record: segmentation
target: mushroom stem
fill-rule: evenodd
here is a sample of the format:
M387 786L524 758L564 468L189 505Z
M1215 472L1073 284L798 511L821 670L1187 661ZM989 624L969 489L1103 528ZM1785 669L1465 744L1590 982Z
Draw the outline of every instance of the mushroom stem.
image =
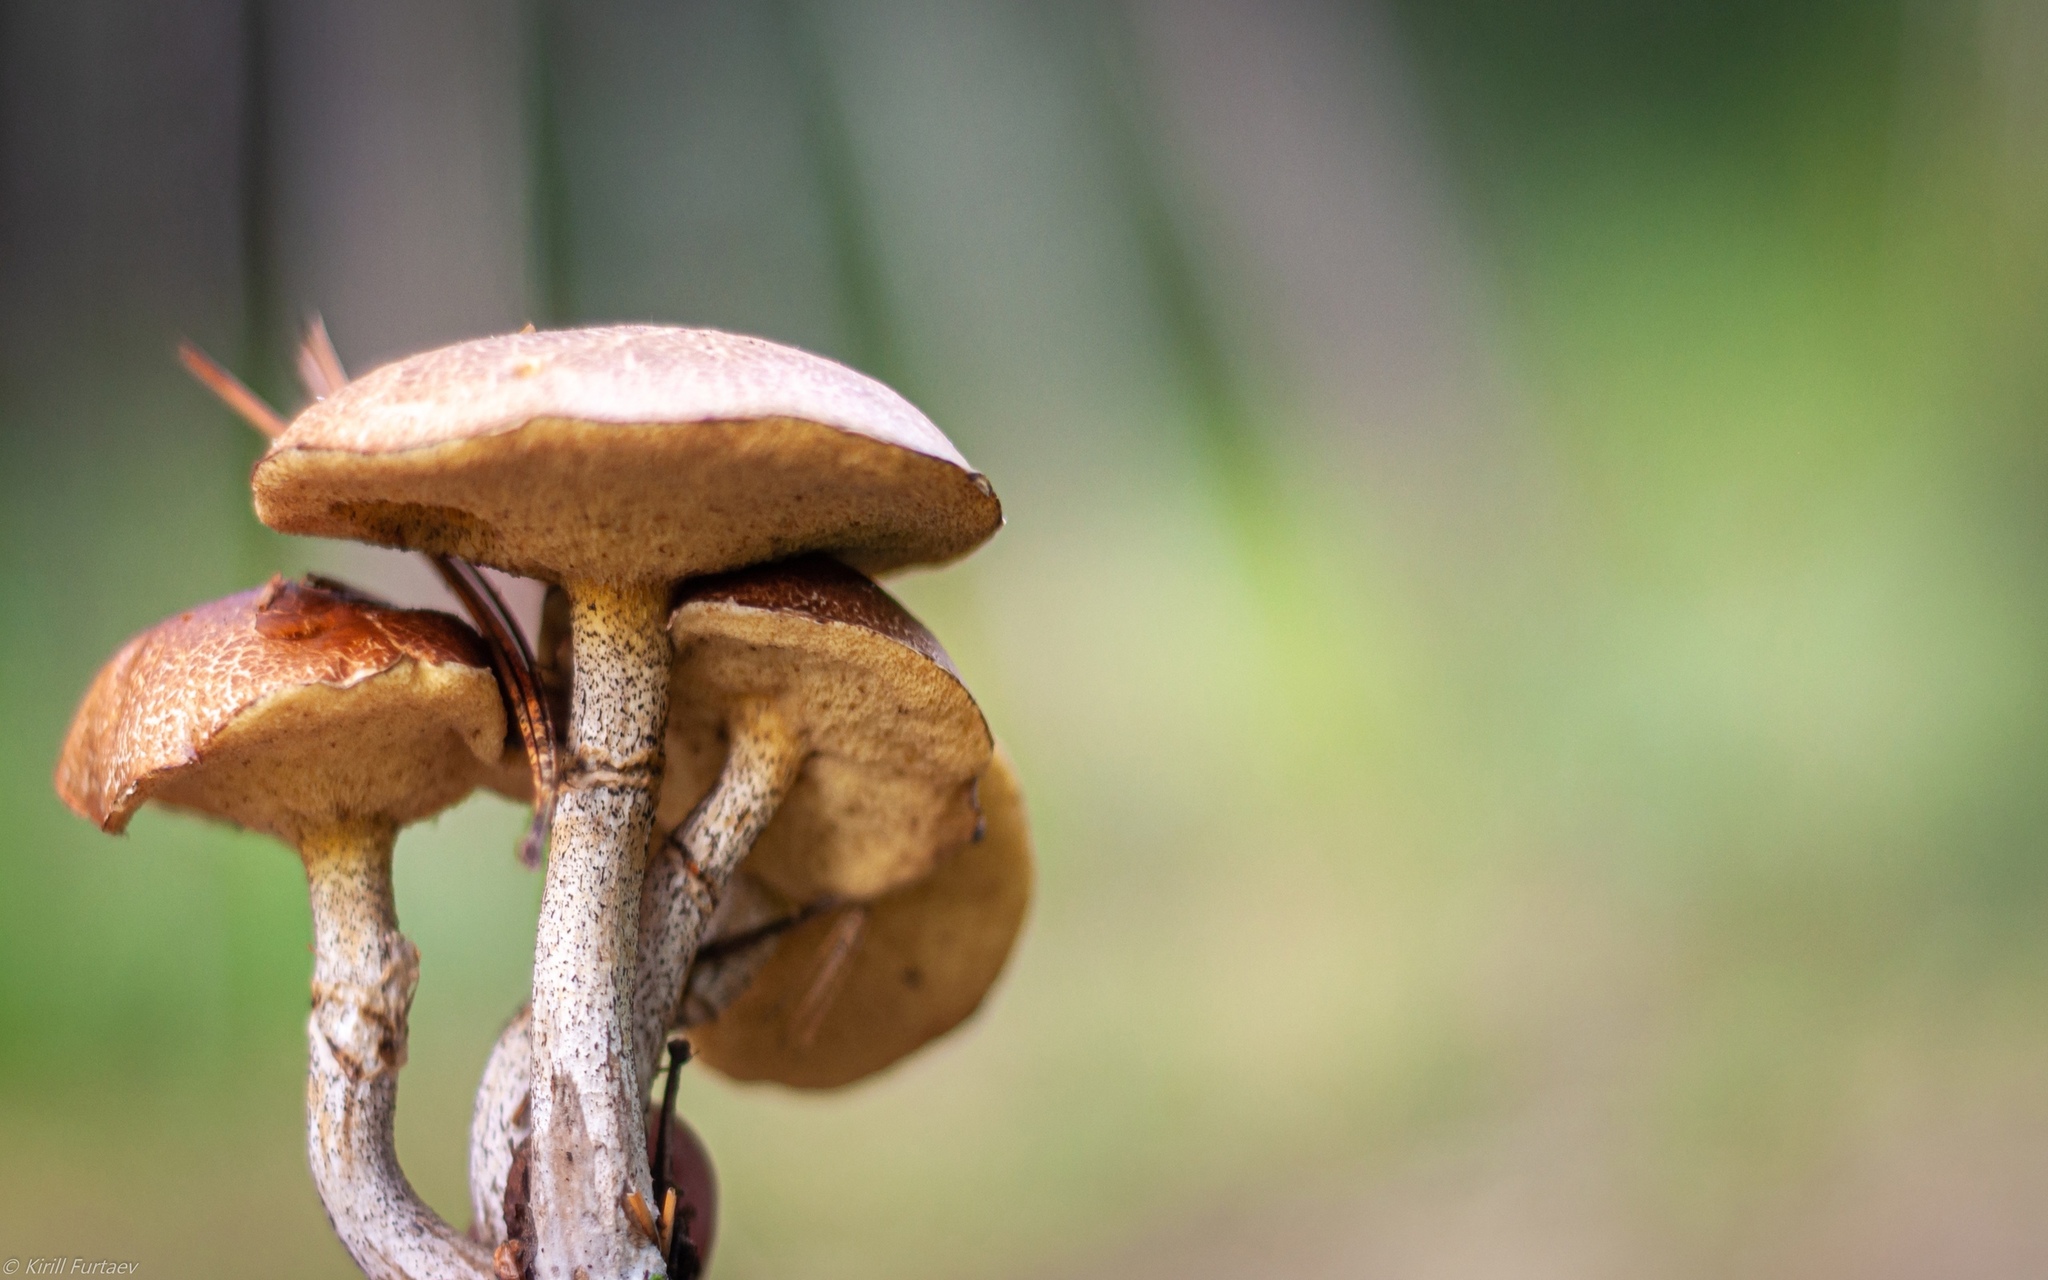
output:
M516 1150L531 1137L530 1096L532 1050L530 1009L523 1006L502 1031L487 1062L474 1102L468 1167L473 1218L472 1236L489 1248L507 1240L506 1190ZM738 998L773 953L782 934L813 917L820 906L802 908L708 948L700 948L690 967L670 1030L686 1029L715 1019Z
M665 1038L683 1003L685 979L710 920L732 874L776 812L797 775L806 754L805 744L769 703L745 704L728 724L728 754L717 782L651 859L640 904L636 1002L637 1034L635 1057L638 1091L643 1097L651 1086Z
M505 1192L515 1151L531 1137L531 1108L532 1048L530 1007L522 1005L495 1042L478 1088L472 1116L468 1169L473 1217L472 1236L491 1248L507 1239Z
M646 1160L644 1101L635 1065L634 977L639 911L667 711L670 644L665 626L667 591L662 585L583 582L567 582L575 659L568 762L562 782L538 926L533 986L532 1191L536 1280L570 1280L581 1270L592 1280L635 1280L662 1273L661 1255L634 1228L625 1206L634 1191L646 1202L652 1191Z
M648 1093L664 1039L671 1028L709 1021L736 999L773 950L773 941L789 926L809 917L810 908L742 935L726 953L700 959L698 948L732 873L772 817L801 766L803 747L771 707L757 704L733 718L726 763L715 786L653 856L643 880L635 978L637 1098ZM530 1012L522 1009L503 1030L485 1067L473 1111L469 1163L474 1229L485 1244L494 1245L506 1239L504 1195L514 1152L532 1132L532 1028Z
M398 930L390 876L395 829L386 823L317 830L300 843L310 891L316 953L309 1024L308 1155L315 1184L336 1232L353 1260L373 1280L485 1280L493 1274L488 1252L458 1233L422 1202L398 1167L393 1131L398 1073L406 1061L408 1013L418 979L418 951Z

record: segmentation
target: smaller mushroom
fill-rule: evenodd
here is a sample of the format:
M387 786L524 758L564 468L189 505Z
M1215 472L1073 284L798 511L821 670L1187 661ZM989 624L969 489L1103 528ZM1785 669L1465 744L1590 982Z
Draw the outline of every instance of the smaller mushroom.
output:
M517 734L509 737L498 765L481 780L486 787L510 799L534 806L534 818L520 844L521 861L530 868L539 866L552 814L558 765L555 725L561 723L561 703L543 694L525 638L499 594L474 565L457 557L428 553L424 556L479 629L506 697ZM274 440L286 430L286 422L268 403L195 344L181 343L178 356L189 373L266 439ZM303 385L314 400L322 400L345 386L349 378L318 313L310 317L297 360Z
M636 1060L642 1094L651 1080L659 1045L672 1025L695 952L732 872L745 860L754 879L792 903L870 898L922 877L971 839L979 822L973 784L987 766L993 743L981 712L935 637L867 577L825 556L809 556L687 583L669 624L675 648L662 811L681 820L651 860L642 896L636 991Z
M273 579L269 585L189 610L136 636L99 672L74 717L56 773L57 791L72 810L116 834L146 801L209 815L276 836L299 850L308 875L315 943L309 1040L308 1153L314 1180L337 1234L355 1262L372 1280L481 1279L492 1275L489 1254L434 1215L405 1180L392 1143L397 1074L406 1061L408 1014L418 975L417 950L397 929L390 863L397 830L461 800L501 753L505 713L483 644L467 626L445 614L394 609L354 593Z
M702 1062L734 1080L770 1080L804 1089L835 1088L866 1078L952 1030L977 1009L1006 964L1027 913L1034 869L1026 814L1013 767L999 748L980 784L984 837L955 854L927 877L874 899L822 914L784 935L737 1000L716 1017L689 1030L691 1046Z

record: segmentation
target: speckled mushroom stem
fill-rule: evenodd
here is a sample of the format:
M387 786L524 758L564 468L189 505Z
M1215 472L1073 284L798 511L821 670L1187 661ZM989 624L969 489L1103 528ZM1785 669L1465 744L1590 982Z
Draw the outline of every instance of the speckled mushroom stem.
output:
M802 764L802 746L770 706L746 707L732 720L727 760L715 786L653 856L644 878L635 983L637 1090L646 1097L668 1031L712 1020L733 1002L773 951L776 932L701 964L695 956L731 875L776 811ZM472 1116L469 1168L474 1234L492 1247L506 1240L504 1194L515 1151L532 1134L532 1025L530 1009L521 1009L500 1033L480 1081Z
M504 1195L515 1151L531 1137L531 1107L532 1051L530 1006L523 1006L507 1024L494 1045L478 1087L472 1116L468 1170L473 1218L471 1234L485 1245L493 1248L507 1239Z
M506 1189L517 1148L530 1138L531 1010L522 1007L501 1033L488 1060L478 1088L473 1109L468 1170L473 1217L472 1236L492 1250L507 1240ZM702 957L691 966L673 1027L685 1029L715 1019L738 998L774 951L780 934L770 933L718 955Z
M651 1086L668 1030L675 1023L683 995L684 980L729 879L775 813L801 767L806 752L800 738L769 703L746 703L728 720L728 754L716 784L652 857L641 899L637 972L635 1057L638 1090L643 1097Z
M666 587L569 581L575 665L569 731L569 758L558 805L538 927L533 984L532 1187L535 1280L639 1280L664 1273L660 1252L634 1226L626 1207L629 1194L651 1203L652 1185L645 1157L644 1104L635 1069L633 994L640 897L662 756L671 652L666 626Z
M384 824L317 832L300 843L311 897L316 953L309 1024L308 1153L313 1178L334 1229L356 1264L373 1280L487 1280L492 1274L488 1252L458 1233L421 1201L399 1168L393 1139L398 1072L406 1060L409 1009L418 980L418 952L397 928L390 864L396 831Z

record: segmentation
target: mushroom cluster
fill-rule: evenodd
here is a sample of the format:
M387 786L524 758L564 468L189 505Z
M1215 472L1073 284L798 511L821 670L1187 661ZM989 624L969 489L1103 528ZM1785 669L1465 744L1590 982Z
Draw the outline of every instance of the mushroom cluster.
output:
M196 353L187 362L274 440L252 473L256 514L278 531L402 547L431 556L476 622L390 606L325 581L271 585L183 613L136 637L101 671L78 711L56 777L67 805L115 833L149 799L271 833L300 850L311 888L315 941L307 1142L316 1185L344 1247L370 1277L634 1280L699 1274L712 1242L709 1161L673 1112L677 1071L693 1054L729 1078L828 1089L871 1075L961 1022L994 984L1021 927L1032 883L1029 841L1014 772L942 646L868 575L965 556L1002 524L995 492L923 415L888 388L829 360L762 340L711 331L635 325L496 336L407 357L350 382L317 327L301 361L315 400L288 425ZM482 786L532 798L548 852L529 1005L507 1024L482 1075L471 1133L472 1227L457 1233L413 1194L392 1151L392 1120L418 955L397 928L389 864L397 832ZM477 564L550 583L538 664Z

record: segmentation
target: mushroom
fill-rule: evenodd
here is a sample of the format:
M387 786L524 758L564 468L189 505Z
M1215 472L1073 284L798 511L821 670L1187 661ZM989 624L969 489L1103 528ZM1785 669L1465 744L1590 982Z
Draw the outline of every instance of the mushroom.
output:
M699 942L715 919L730 940L742 942L782 906L866 899L927 874L976 832L975 780L988 766L993 743L981 713L936 638L873 581L826 556L809 556L688 582L670 623L676 653L668 728L669 767L659 807L672 832L651 857L641 902L636 988L636 1089L646 1096L663 1039L691 1002L701 1010L724 1007L767 955L764 946L735 946L716 965L692 966ZM498 1225L489 1207L500 1195L526 1101L504 1087L516 1076L528 1028L515 1021L496 1048L479 1092L472 1132L472 1194L480 1221ZM725 886L744 859L751 894L724 902Z
M641 888L662 761L671 650L666 624L670 585L680 579L811 550L829 550L872 572L958 558L991 536L1002 521L995 493L926 418L884 386L825 359L765 341L704 330L619 326L483 338L408 358L364 375L302 412L259 462L251 477L258 516L281 532L340 537L437 552L558 583L568 592L576 661L563 774L538 929L533 995L532 1190L537 1274L543 1280L623 1280L655 1273L660 1259L623 1206L648 1192L632 992Z
M136 636L99 672L73 719L56 773L56 789L70 809L117 834L145 801L200 812L278 837L299 850L308 878L315 943L309 1040L308 1153L314 1180L335 1230L357 1265L374 1280L489 1277L489 1256L434 1215L407 1183L392 1146L397 1074L406 1061L408 1012L418 976L417 949L397 930L390 862L397 830L461 800L499 754L506 727L499 690L480 639L447 614L393 609L353 593L273 579L268 585L189 610Z
M1021 794L1007 754L998 749L979 785L985 835L912 884L804 922L782 937L735 1003L689 1033L694 1054L717 1071L736 1080L768 1080L805 1089L835 1088L869 1076L956 1027L977 1008L1005 965L1026 915L1033 878L1030 838Z
M561 720L556 703L537 685L534 659L516 622L495 589L474 566L458 558L429 553L425 556L481 633L513 715L516 739L510 735L498 766L483 779L483 785L511 799L534 806L534 817L520 844L521 861L529 868L538 867L552 814L557 759L554 726ZM195 344L184 342L179 347L179 359L191 375L264 437L274 441L288 425L269 404ZM347 383L347 376L320 316L310 316L297 361L308 395L321 400Z
M681 819L652 859L641 904L637 1056L645 1088L659 1041L675 1021L684 978L728 879L744 859L754 879L791 903L866 899L922 877L973 837L979 819L973 790L994 746L985 720L936 638L866 576L824 556L811 556L686 583L670 625L676 651L668 736L671 762L661 808Z

